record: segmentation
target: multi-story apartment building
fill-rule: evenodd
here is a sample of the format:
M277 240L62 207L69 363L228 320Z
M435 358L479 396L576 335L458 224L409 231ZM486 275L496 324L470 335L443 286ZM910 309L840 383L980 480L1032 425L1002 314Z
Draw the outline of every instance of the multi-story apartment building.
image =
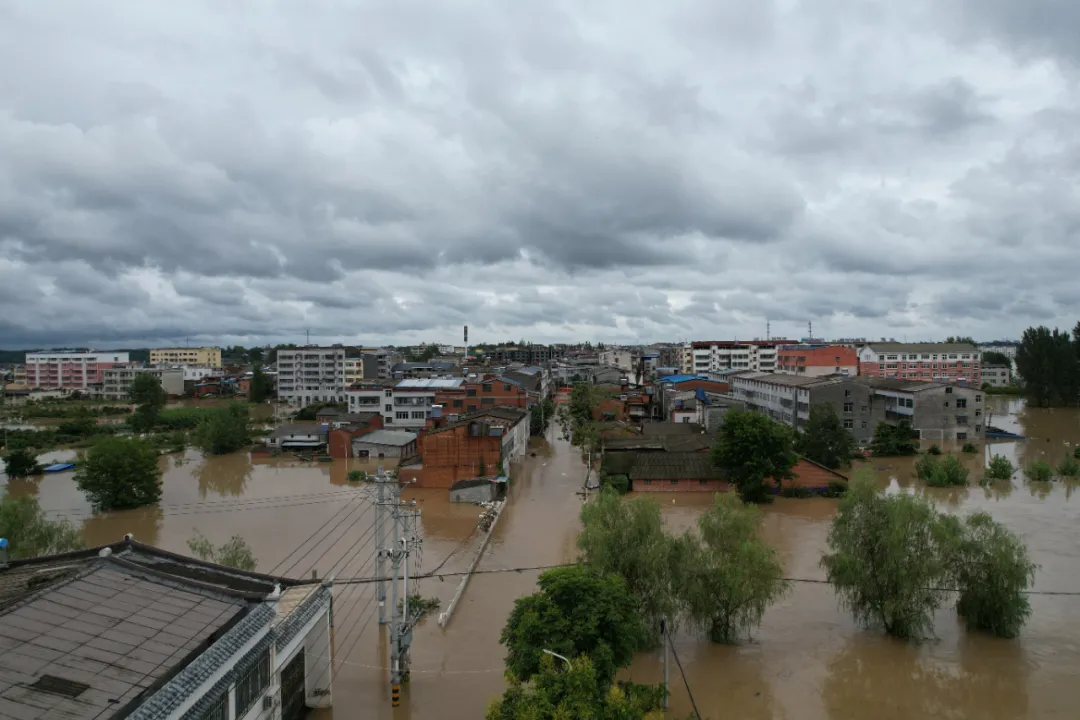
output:
M529 404L529 392L522 384L503 377L486 377L476 381L466 381L454 386L449 386L436 394L435 403L442 406L444 414L452 415L503 406L526 408Z
M801 431L808 420L810 407L817 404L830 404L860 445L868 445L879 422L894 424L906 419L922 438L935 441L956 440L963 441L981 439L984 433L983 394L977 389L956 384L867 377L808 377L796 375L755 373L732 376L732 396L750 408L766 413L775 420Z
M150 364L155 366L162 365L170 366L177 365L188 365L208 367L222 367L222 353L220 348L212 347L200 347L196 348L184 347L173 347L171 348L155 348L150 350Z
M1005 387L1012 384L1012 372L1011 367L1003 365L984 365L982 368L982 383L984 386L999 387Z
M773 372L777 366L778 347L791 344L790 340L778 339L776 340L731 341L696 341L691 343L693 364L688 370L684 365L683 372L690 374L701 374L731 369L747 370L765 372Z
M490 360L498 364L517 363L528 365L539 365L558 358L565 354L564 349L557 346L535 345L530 344L522 346L507 346L494 348L487 354Z
M178 368L174 369L166 368L151 368L127 366L106 369L103 374L102 397L108 400L125 400L129 397L135 378L140 374L151 374L158 378L162 388L169 396L177 397L183 395L185 390L185 370Z
M26 383L29 388L52 389L63 389L85 391L92 385L103 383L103 374L106 369L129 363L129 354L125 352L99 352L63 350L27 352L25 365L26 373Z
M976 387L981 387L981 354L976 346L964 343L870 343L859 349L859 374L868 377L878 377L925 381L960 382Z
M776 372L811 377L818 377L836 374L854 376L858 374L858 355L855 349L839 345L798 344L779 346L777 354Z
M381 414L385 427L417 431L424 428L436 402L436 396L442 393L460 389L464 382L461 378L446 379L435 378L431 379L409 379L398 381L364 381L348 389L346 393L349 413L377 412Z
M345 378L344 373L345 351L342 347L303 347L292 349L280 349L277 354L278 399L282 402L303 407L309 404L321 402L345 402Z

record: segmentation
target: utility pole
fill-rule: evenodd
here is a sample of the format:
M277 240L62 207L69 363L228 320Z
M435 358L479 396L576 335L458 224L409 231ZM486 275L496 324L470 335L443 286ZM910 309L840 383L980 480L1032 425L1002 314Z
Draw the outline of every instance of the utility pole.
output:
M388 481L396 483L385 474L380 465L376 476L377 498L375 509L375 534L377 565L376 569L379 624L384 626L387 622L385 605L386 599L386 560L384 508L386 504L386 485Z
M669 709L669 696L670 692L669 679L669 642L667 634L666 619L661 619L661 630L664 646L663 672L664 674L664 685L665 693L663 703L665 711Z
M415 503L403 504L400 499L400 488L396 479L380 469L377 479L379 494L377 508L390 508L393 536L388 547L377 547L377 555L380 568L385 568L385 559L389 558L391 566L391 593L390 647L391 689L392 707L400 706L400 684L408 674L414 620L408 612L408 560L411 553L421 542L416 532L416 522L420 514L419 510L414 509ZM378 589L380 600L380 622L385 622L385 588L380 580ZM399 608L399 583L403 578L404 584L402 602ZM380 529L385 519L379 510L376 519ZM381 569L378 576L383 577ZM388 497L384 490L389 490Z

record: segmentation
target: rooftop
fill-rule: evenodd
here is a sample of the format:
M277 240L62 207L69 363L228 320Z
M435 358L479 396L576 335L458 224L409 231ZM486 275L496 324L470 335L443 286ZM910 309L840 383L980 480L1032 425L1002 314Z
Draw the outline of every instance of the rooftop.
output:
M472 422L487 419L506 422L513 426L527 417L528 413L525 409L508 406L495 406L459 415L458 419L443 426L430 429L427 433L436 433L466 425Z
M709 453L693 452L644 452L637 454L630 476L632 480L719 479L724 479L721 471L713 465Z
M355 439L359 442L401 447L417 441L417 435L411 432L382 429L379 429Z
M773 373L757 372L744 375L738 379L760 382L776 385L799 387L804 387L832 382L836 378L809 376L803 376Z
M269 436L277 438L286 437L292 435L320 435L322 431L321 425L314 423L294 423L290 424L284 424L277 427L273 431Z
M936 381L925 381L897 378L890 378L868 377L866 379L870 387L877 389L908 392L916 392L950 386L957 386L951 383Z
M461 378L428 378L424 379L405 379L397 383L396 389L448 389L460 387L465 381Z
M700 434L703 429L701 425L694 423L649 422L642 424L642 434L646 437L656 437L676 435L689 435Z
M669 383L676 384L696 380L707 380L708 378L702 375L696 375L676 374L658 378L655 382L662 383Z
M979 351L975 345L964 343L899 343L893 342L877 343L871 342L866 344L876 352L930 353L974 353Z
M156 692L266 599L277 585L290 590L310 587L305 583L213 565L127 540L107 546L59 555L14 561L0 573L0 716L24 719L123 717Z

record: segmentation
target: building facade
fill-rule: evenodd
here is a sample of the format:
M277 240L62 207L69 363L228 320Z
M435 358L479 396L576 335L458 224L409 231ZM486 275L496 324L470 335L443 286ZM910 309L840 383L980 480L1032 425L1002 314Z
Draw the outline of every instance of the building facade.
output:
M777 366L778 347L792 343L788 340L778 339L777 340L729 341L696 341L691 344L692 367L685 368L685 351L683 355L684 364L683 372L689 374L701 374L726 370L741 370L767 372L774 372Z
M858 375L859 364L857 352L853 348L837 345L817 345L800 344L779 346L777 354L776 373L791 374L813 377L818 377L836 374L851 376Z
M924 381L962 382L975 387L981 387L981 353L976 346L964 343L870 343L859 349L859 374L865 376Z
M986 386L997 387L1005 387L1012 385L1012 372L1011 367L1000 365L985 365L982 369L982 384Z
M501 461L503 473L511 472L510 465L523 457L528 447L529 435L529 420L527 410L516 408L494 408L467 414L457 420L421 433L418 439L418 450L422 463L414 468L402 467L399 471L399 480L416 480L418 487L450 488L456 481L497 474Z
M91 385L103 384L105 369L129 364L129 356L128 352L89 352L58 350L27 353L25 365L26 375L26 383L29 388L78 390L83 391L89 390Z
M109 368L103 371L102 398L109 400L128 400L136 377L141 374L148 374L156 377L165 393L171 397L178 397L184 395L185 391L184 371L180 369L134 367L129 366Z
M550 346L529 344L522 346L507 346L494 348L486 354L494 362L498 364L521 363L525 365L540 365L561 357L564 353L558 346Z
M424 428L432 415L437 396L446 393L456 393L462 389L464 382L461 378L435 378L431 379L408 379L395 382L386 381L363 382L345 391L349 413L378 412L383 416L384 427L391 429L404 429L416 432Z
M155 348L150 350L150 365L184 365L222 367L222 352L220 348L212 347L200 347L196 348L184 347L174 347L170 348Z
M434 403L442 406L444 414L462 414L484 409L489 407L504 406L523 408L528 406L528 393L525 388L518 384L498 377L488 377L475 382L466 381L454 387L449 387L436 393Z
M319 402L346 402L344 372L345 352L343 348L306 347L279 350L277 355L278 401L301 407Z

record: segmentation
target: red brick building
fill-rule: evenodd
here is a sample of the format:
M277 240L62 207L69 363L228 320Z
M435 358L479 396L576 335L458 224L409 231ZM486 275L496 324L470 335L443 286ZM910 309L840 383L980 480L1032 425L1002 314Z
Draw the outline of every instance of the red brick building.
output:
M521 386L497 377L491 376L476 382L467 382L456 388L450 388L437 392L434 402L443 406L443 414L461 414L499 406L526 408L528 399L526 390Z
M329 430L328 437L328 454L335 458L347 458L352 456L352 440L383 428L384 424L380 413L367 413L365 420L356 419L348 424Z
M520 457L526 449L529 435L529 417L524 408L500 407L468 414L460 419L422 432L418 439L419 465L406 465L399 468L399 480L416 480L416 487L450 488L456 481L494 474L501 460L507 472L510 463Z
M835 374L854 376L859 374L858 354L854 348L836 345L814 345L799 344L780 346L777 355L777 372L810 377L817 377Z
M637 454L629 473L633 492L723 492L732 489L722 472L713 466L709 453L693 452L642 452ZM847 480L846 476L800 457L793 470L796 478L784 481L784 485L816 489L826 489L830 482Z

